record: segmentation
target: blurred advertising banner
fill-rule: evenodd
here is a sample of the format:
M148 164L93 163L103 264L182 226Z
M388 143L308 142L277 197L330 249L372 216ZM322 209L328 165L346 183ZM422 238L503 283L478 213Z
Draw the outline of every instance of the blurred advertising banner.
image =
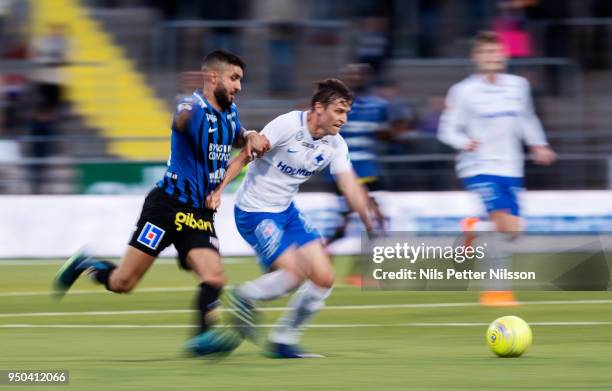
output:
M54 196L0 196L0 258L65 257L84 245L94 254L102 256L121 256L133 231L145 197L141 195L76 195ZM595 235L612 231L612 191L573 191L543 192L533 191L523 194L521 201L526 231L534 234L577 233L583 235ZM481 204L475 196L466 192L396 192L376 195L387 219L387 230L397 232L457 232L464 217L482 215ZM343 204L336 196L328 193L304 193L297 196L296 204L323 236L329 236L342 221L338 213ZM251 248L242 240L235 227L233 213L234 195L224 195L221 207L214 217L223 256L252 255ZM356 217L351 217L345 238L330 245L330 252L337 254L359 254L361 247L361 235L363 231ZM174 256L174 249L167 249L161 256Z
M80 193L87 194L146 194L149 190L164 174L166 170L166 165L157 163L130 163L122 162L122 164L106 163L84 163L79 165L79 181Z

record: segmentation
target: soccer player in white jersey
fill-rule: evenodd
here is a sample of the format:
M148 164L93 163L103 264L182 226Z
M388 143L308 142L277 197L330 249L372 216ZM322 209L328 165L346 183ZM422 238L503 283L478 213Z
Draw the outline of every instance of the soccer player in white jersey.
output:
M442 116L438 132L438 139L459 151L456 168L465 188L478 194L485 206L491 223L505 242L514 240L522 228L517 197L517 193L523 189L524 162L523 143L527 146L536 164L548 165L554 162L555 154L548 144L540 122L534 113L529 83L525 78L505 73L507 59L497 33L484 31L475 36L472 51L472 59L476 66L476 73L451 87L447 95L446 108ZM504 286L498 286L481 294L480 301L483 305L495 306L516 305L513 293Z
M334 280L334 270L318 233L307 221L294 204L293 200L301 184L328 165L348 203L358 214L368 230L373 229L369 214L367 192L358 181L351 165L346 142L338 133L347 120L347 114L350 110L352 97L346 86L338 79L326 79L316 83L316 89L312 97L310 111L293 111L273 119L260 133L269 139L270 149L264 156L252 162L236 197L235 219L238 230L242 236L255 250L265 274L254 280L242 284L229 295L229 300L241 324L239 328L247 338L253 330L254 302L271 300L284 296L299 287L289 304L290 308L269 336L269 355L278 358L300 358L313 356L303 352L297 345L303 325L318 312L331 292ZM207 205L214 209L218 208L222 190L251 158L244 152L232 161L221 184L207 199Z

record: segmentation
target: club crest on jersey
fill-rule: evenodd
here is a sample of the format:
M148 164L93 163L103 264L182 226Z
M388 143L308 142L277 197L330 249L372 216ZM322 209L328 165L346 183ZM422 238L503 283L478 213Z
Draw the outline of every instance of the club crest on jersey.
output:
M140 234L137 239L137 242L153 250L156 250L163 237L165 233L164 230L149 222L147 222L143 228Z
M296 135L295 138L297 141L301 141L304 137L304 135L303 131L300 130Z

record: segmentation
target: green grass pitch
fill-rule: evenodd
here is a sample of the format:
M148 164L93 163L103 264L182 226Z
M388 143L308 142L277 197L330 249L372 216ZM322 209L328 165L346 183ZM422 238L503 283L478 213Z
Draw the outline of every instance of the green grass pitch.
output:
M143 390L400 390L435 389L439 390L534 389L612 389L612 295L608 292L520 292L517 297L526 304L510 309L489 309L475 305L478 292L373 292L338 284L324 309L305 333L304 346L313 352L325 354L327 358L302 360L273 360L261 356L261 348L245 342L231 355L221 360L185 358L181 353L182 344L191 333L192 314L188 311L193 301L194 276L179 270L172 262L161 262L153 266L133 295L112 295L83 278L74 286L75 291L59 303L52 301L46 293L59 263L44 263L0 266L0 370L27 369L69 369L70 386L21 386L16 389ZM502 315L518 315L532 325L534 344L524 357L512 359L497 358L488 349L484 337L488 323ZM245 259L227 265L228 276L234 284L259 274L255 262ZM272 324L287 301L281 300L266 305L263 324ZM337 261L340 276L347 265L346 258Z

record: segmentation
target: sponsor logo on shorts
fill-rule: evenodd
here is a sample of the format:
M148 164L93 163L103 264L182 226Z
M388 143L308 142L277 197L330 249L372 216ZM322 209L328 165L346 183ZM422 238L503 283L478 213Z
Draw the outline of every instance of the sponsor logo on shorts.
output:
M202 219L196 219L193 215L193 213L188 213L178 212L175 216L175 223L177 231L182 231L184 225L192 229L195 229L203 231L213 232L213 227L211 221L206 221Z
M165 233L164 230L149 222L147 222L143 228L140 234L137 239L137 242L151 249L156 250L163 237Z

